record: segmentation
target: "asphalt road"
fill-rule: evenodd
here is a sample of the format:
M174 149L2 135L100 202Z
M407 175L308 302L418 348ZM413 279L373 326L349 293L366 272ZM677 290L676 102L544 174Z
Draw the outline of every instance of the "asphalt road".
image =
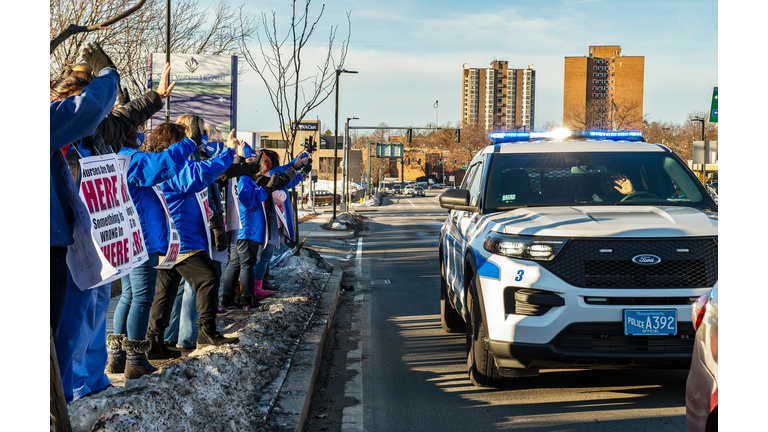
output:
M370 214L368 226L348 252L352 259L345 261L345 286L354 286L354 291L343 292L333 333L330 337L305 430L426 431L484 431L507 430L556 431L685 431L685 382L688 370L542 370L538 377L521 378L510 388L500 390L478 389L467 379L465 336L444 334L439 326L439 274L437 248L440 228L448 213L437 204L436 191L424 198L389 196L389 204Z

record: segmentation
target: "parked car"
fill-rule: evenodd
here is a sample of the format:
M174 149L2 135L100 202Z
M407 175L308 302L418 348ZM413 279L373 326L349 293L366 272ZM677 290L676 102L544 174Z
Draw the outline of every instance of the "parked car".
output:
M683 160L664 146L644 142L638 132L577 132L569 139L533 140L510 133L490 134L495 145L488 145L473 157L460 188L444 190L438 199L441 207L451 210L440 233L438 255L441 271L439 286L442 329L449 333L466 333L469 354L466 369L470 382L479 387L505 387L524 377L537 376L540 369L627 367L649 367L690 368L696 333L691 322L692 300L712 290L718 279L718 206Z
M693 326L696 330L693 356L689 373L686 384L686 412L687 428L689 432L712 432L717 431L718 416L718 285L716 284L709 294L702 295L694 305L692 313Z
M333 204L333 193L329 191L323 190L314 190L315 200L315 205L318 206L325 205L329 205ZM310 197L307 192L304 196L304 203L310 203L311 201ZM337 204L341 202L341 195L337 193L336 198L336 202Z
M417 186L412 189L411 194L412 197L420 196L423 197L425 196L425 193L423 188L419 186Z

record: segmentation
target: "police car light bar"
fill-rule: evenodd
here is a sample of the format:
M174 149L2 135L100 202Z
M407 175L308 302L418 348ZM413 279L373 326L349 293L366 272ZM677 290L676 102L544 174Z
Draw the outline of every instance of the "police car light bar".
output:
M642 132L638 131L618 131L614 132L598 131L569 131L566 129L561 128L554 131L542 132L496 132L489 134L489 138L495 143L502 143L522 141L528 141L536 139L565 139L570 137L579 138L599 138L611 140L643 141Z

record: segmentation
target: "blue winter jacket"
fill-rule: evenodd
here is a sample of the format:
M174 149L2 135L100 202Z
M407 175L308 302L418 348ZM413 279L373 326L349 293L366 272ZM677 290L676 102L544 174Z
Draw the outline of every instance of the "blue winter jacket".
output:
M184 253L199 250L208 251L208 236L200 207L195 194L204 190L233 163L235 154L234 149L228 148L218 155L205 161L197 162L187 159L184 167L177 176L165 182L161 185L173 219L180 236L180 252Z
M187 138L170 146L167 150L161 153L146 153L135 149L124 147L120 150L119 154L131 156L131 160L127 174L128 187L138 214L148 254L158 252L164 254L168 248L169 231L162 203L158 197L152 186L174 178L185 166L185 162L196 147L195 143Z
M284 206L287 225L291 237L295 236L294 225L294 219L292 206L290 200L286 199ZM286 193L286 197L290 197L289 190L293 188L303 180L303 175L298 171L293 180L281 190ZM301 154L292 161L285 165L274 168L269 172L270 175L281 174L293 166L293 164L301 155Z
M50 101L50 247L62 247L73 243L72 228L74 221L71 209L67 201L62 177L74 182L67 162L59 150L63 147L93 134L99 124L110 111L115 102L119 83L119 76L114 69L103 69L98 77L85 87L79 95L69 97L62 101Z
M267 236L266 218L262 204L267 198L267 192L261 187L257 185L253 179L248 176L241 176L238 185L239 212L242 228L239 230L237 240L245 239L264 244Z

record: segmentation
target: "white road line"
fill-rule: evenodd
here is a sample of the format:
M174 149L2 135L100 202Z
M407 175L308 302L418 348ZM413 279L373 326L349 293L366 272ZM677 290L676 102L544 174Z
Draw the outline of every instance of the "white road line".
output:
M414 207L416 207L414 203L410 200L406 200Z
M358 243L356 256L356 260L355 273L358 280L362 279L362 249L363 239L364 238L360 237L358 239Z

